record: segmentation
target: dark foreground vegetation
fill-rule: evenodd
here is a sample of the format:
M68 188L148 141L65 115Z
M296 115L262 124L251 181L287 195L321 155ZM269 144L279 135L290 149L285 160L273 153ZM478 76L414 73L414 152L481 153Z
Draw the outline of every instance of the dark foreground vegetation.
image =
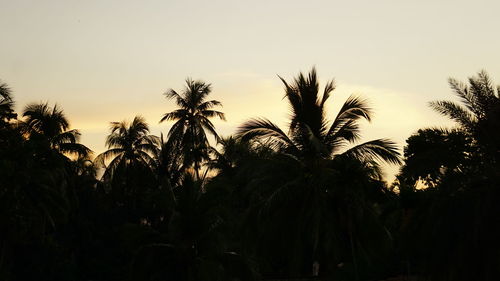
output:
M308 75L299 74L292 82L282 79L291 113L288 128L281 128L265 118L252 119L241 125L234 136L221 138L211 122L214 117L224 120L219 101L209 99L210 85L200 81L188 80L184 91L167 91L164 96L177 104L178 109L164 115L160 121L172 124L167 135L159 137L151 135L144 119L137 115L131 122L112 122L106 142L108 150L94 157L89 149L78 141L80 133L72 128L60 107L47 104L30 104L18 115L13 111L13 94L6 84L0 85L0 280L146 280L255 280L308 278L322 280L462 280L498 280L500 276L500 122L500 93L483 71L463 84L454 80L448 81L461 103L445 101L430 102L435 111L457 121L454 128L423 128L408 138L403 157L399 154L396 144L385 138L360 143L359 120L369 120L373 112L362 98L352 96L345 102L336 116L326 116L326 102L333 98L334 82L329 82L320 90L314 68ZM396 181L389 185L383 181L380 166L385 163L403 165ZM217 147L211 147L208 138L216 139Z

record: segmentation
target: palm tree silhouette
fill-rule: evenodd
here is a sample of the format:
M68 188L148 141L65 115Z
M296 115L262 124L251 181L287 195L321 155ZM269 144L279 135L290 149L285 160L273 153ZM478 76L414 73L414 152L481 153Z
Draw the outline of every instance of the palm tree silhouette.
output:
M260 179L257 188L261 190L263 199L259 208L268 222L267 227L282 225L281 230L287 232L292 240L285 243L291 245L290 262L291 273L295 275L299 273L301 260L309 260L314 266L313 274L318 274L318 260L327 265L343 262L337 249L344 248L346 243L350 243L350 251L356 277L358 273L357 257L362 255L364 260L374 260L381 257L373 253L362 252L362 248L370 242L365 237L367 232L382 233L376 241L385 243L388 239L383 228L378 222L371 204L372 200L368 194L374 190L381 189L379 164L380 160L394 164L400 164L400 155L394 142L387 139L377 139L347 148L360 139L359 121L363 119L370 121L372 112L363 99L351 96L343 105L332 123L326 117L325 105L335 87L334 82L329 80L320 96L319 85L314 67L306 77L301 72L291 85L280 77L285 86L286 96L291 109L291 116L287 134L268 119L262 118L252 119L238 128L238 135L244 140L263 142L274 147L278 153L278 157L268 166L263 174L256 177ZM370 229L363 229L362 224L367 222L369 217ZM283 214L294 217L292 224ZM330 245L330 247L322 247L318 245Z
M10 88L5 83L1 83L0 86L0 124L4 122L17 117L13 110L14 102L12 98Z
M489 76L485 71L481 71L475 76L468 78L469 85L452 78L449 79L449 85L458 97L460 98L461 104L451 101L434 101L429 104L434 110L458 123L461 129L471 135L486 152L484 156L488 157L492 156L500 160L500 134L497 129L500 124L500 85L495 88Z
M493 247L497 242L499 225L498 220L493 219L499 212L497 201L498 195L500 148L500 134L498 130L500 123L500 86L494 86L486 71L481 71L475 76L470 77L467 84L451 78L447 81L455 95L459 98L459 102L444 100L430 102L430 106L439 113L455 121L457 127L452 129L435 128L420 130L409 138L405 150L405 164L401 170L399 185L401 200L411 212L407 212L404 217L406 223L401 225L407 240L402 243L416 259L417 267L423 268L428 280L489 280L493 276L498 275L498 263L489 263L494 260L498 261L498 247ZM421 191L415 190L416 183L419 179L425 181L430 188ZM419 260L419 257L430 257ZM449 245L461 245L455 247Z
M30 138L37 137L45 138L53 149L62 153L76 154L82 157L87 157L92 151L83 144L78 143L80 136L80 132L75 129L70 130L69 122L62 110L56 105L52 108L46 103L34 103L26 105L22 116L26 118L20 123L23 130Z
M467 84L452 78L448 79L448 83L460 102L445 100L429 102L432 109L456 122L457 127L452 129L440 128L433 128L423 129L408 138L405 150L405 163L401 171L401 180L406 181L410 184L415 184L418 180L422 180L429 186L439 186L444 178L452 178L447 174L464 173L472 173L467 169L476 169L476 175L490 169L496 171L496 164L500 158L500 134L497 129L500 124L500 86L495 87L486 71L481 71L475 76L470 77Z
M107 167L102 177L104 181L108 181L112 179L114 175L120 167L127 168L127 166L144 167L152 171L157 167L156 159L158 155L160 141L158 137L153 135L149 135L149 127L144 118L140 116L136 116L131 123L126 121L110 123L110 134L107 136L106 143L108 150L98 155L95 160L98 165Z
M219 138L214 126L209 119L215 117L225 121L224 113L212 109L223 104L216 100L205 101L211 90L211 84L207 84L203 81L193 80L188 78L186 81L186 86L181 95L172 89L163 94L169 99L174 99L179 108L171 112L167 113L161 118L160 123L164 121L175 121L167 135L169 147L176 147L183 151L183 169L193 166L197 179L200 179L199 171L201 167L201 163L208 158L210 147L205 130L214 136L217 142Z
M359 124L359 119L371 120L371 111L366 102L358 97L351 96L343 105L333 122L329 123L326 117L325 104L335 87L334 81L330 81L326 84L322 96L319 95L319 85L314 67L306 78L301 72L291 85L280 77L285 86L286 96L291 109L291 117L288 134L266 118L257 118L244 123L237 132L246 140L257 139L270 142L281 151L289 153L303 160L324 159L330 159L338 155L342 155L364 161L383 160L390 163L396 164L400 163L399 153L394 142L387 139L377 139L360 144L346 150L342 151L348 145L358 141L360 137Z

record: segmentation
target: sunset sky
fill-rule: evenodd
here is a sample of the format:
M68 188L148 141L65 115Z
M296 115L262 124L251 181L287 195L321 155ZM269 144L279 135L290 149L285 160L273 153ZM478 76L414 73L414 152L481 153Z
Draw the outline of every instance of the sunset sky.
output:
M419 128L451 124L428 108L427 102L438 99L453 99L452 93L447 84L447 77L463 80L483 69L500 85L500 1L390 1L386 0L372 1L238 1L232 0L214 1L92 1L50 1L0 0L0 79L12 88L19 113L27 103L45 101L58 104L63 108L73 127L82 130L82 142L98 153L103 151L110 121L131 119L138 114L143 115L152 127L152 134L168 133L169 123L157 124L163 114L174 109L174 104L161 94L170 88L181 90L186 76L212 83L213 89L211 97L221 101L228 120L214 123L222 135L232 134L237 126L250 117L264 116L284 126L288 115L283 88L277 74L290 81L301 71L308 72L315 65L322 82L334 78L338 86L329 105L330 118L334 118L336 111L352 92L369 99L375 111L374 121L364 127L364 140L385 137L391 138L403 146L405 139ZM396 168L386 170L390 178Z

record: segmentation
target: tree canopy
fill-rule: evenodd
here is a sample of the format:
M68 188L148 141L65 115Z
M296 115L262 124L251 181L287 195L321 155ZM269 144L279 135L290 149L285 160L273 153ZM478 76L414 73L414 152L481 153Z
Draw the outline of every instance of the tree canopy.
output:
M408 137L402 156L396 143L385 137L361 143L361 122L372 120L374 111L362 96L351 96L343 101L338 112L332 115L328 109L331 101L336 102L334 80L327 81L321 88L315 68L308 73L300 73L289 81L281 77L290 118L286 129L263 117L256 117L241 124L233 135L221 136L212 121L225 118L219 101L210 99L212 84L187 78L185 88L179 92L171 89L163 95L178 108L163 115L160 122L170 121L167 135L154 136L146 119L137 114L131 121L110 122L105 151L94 157L89 148L80 142L80 131L72 128L61 106L30 102L19 115L14 110L14 91L0 82L0 279L8 281L53 280L97 280L114 281L143 280L215 281L288 280L481 280L494 280L500 273L499 172L499 89L483 70L464 83L450 78L449 84L458 101L432 101L429 106L456 122L453 128L421 128ZM381 166L387 164L400 165L401 169L394 183L385 182Z

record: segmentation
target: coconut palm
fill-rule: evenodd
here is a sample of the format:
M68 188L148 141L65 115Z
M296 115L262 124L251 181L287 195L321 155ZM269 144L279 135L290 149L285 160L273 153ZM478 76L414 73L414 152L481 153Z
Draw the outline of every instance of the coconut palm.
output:
M133 167L142 167L152 171L157 167L156 159L159 152L159 147L160 141L158 137L149 134L149 127L144 118L140 116L136 116L131 123L126 121L110 123L110 134L107 136L106 143L108 150L98 155L95 160L98 165L107 167L102 177L104 181L108 181L112 179L114 174L121 168Z
M319 85L314 67L306 78L301 72L291 85L280 77L285 86L286 95L291 111L291 118L288 130L288 134L266 118L255 118L241 125L237 133L245 139L262 140L271 142L281 151L286 152L304 160L323 159L331 159L339 155L350 157L366 162L380 160L395 164L400 164L399 153L394 142L387 139L377 139L360 144L345 150L347 146L360 140L359 122L362 118L370 122L372 112L366 101L354 96L349 97L340 110L333 122L327 122L325 105L335 87L333 80L328 82L325 87L322 95L319 94Z
M161 118L160 123L164 121L175 121L167 135L168 141L170 147L177 147L183 151L183 166L186 168L193 166L198 180L200 178L199 171L204 160L208 159L209 149L210 146L207 137L207 132L215 137L215 141L219 141L219 137L210 118L217 117L222 120L225 120L224 113L212 109L222 104L216 100L205 100L211 91L211 84L196 80L188 79L186 81L186 86L181 94L172 89L163 94L169 99L174 99L179 108L171 112L167 113Z
M228 223L220 210L220 197L211 195L203 190L202 182L195 179L192 174L185 173L178 186L172 190L176 193L175 210L168 223L168 232L163 234L162 243L155 242L139 249L133 262L132 275L141 280L259 280L254 269L244 255L236 253L227 231Z
M287 133L269 120L264 118L253 119L241 125L237 132L243 140L257 141L272 145L278 153L277 158L265 166L261 165L258 170L267 170L259 179L255 188L260 193L261 203L256 204L268 226L279 225L289 234L282 250L289 251L291 274L299 274L301 265L314 263L313 275L318 273L319 261L325 266L341 263L353 263L353 272L358 273L358 263L369 264L381 256L380 251L362 251L367 245L366 232L381 233L378 243L388 241L386 233L371 205L373 201L369 195L373 190L382 189L379 166L380 161L396 164L400 163L399 153L394 142L386 139L376 139L348 148L360 138L359 120L370 121L372 112L364 99L351 96L343 105L333 122L327 121L325 105L335 87L334 81L327 82L322 94L319 94L319 84L314 67L307 76L301 74L290 84L280 77L285 87L286 97L291 109L291 117ZM363 224L372 226L369 230L362 228Z
M11 94L10 88L5 83L1 83L0 86L0 122L4 122L16 117L17 116L14 112L13 109L14 103Z
M77 154L81 156L88 156L92 151L83 144L78 143L81 133L75 129L69 130L70 127L69 122L62 110L56 105L52 108L46 103L33 103L26 106L23 113L24 120L22 121L21 126L26 134L31 138L41 137L47 140L52 148L62 153Z

